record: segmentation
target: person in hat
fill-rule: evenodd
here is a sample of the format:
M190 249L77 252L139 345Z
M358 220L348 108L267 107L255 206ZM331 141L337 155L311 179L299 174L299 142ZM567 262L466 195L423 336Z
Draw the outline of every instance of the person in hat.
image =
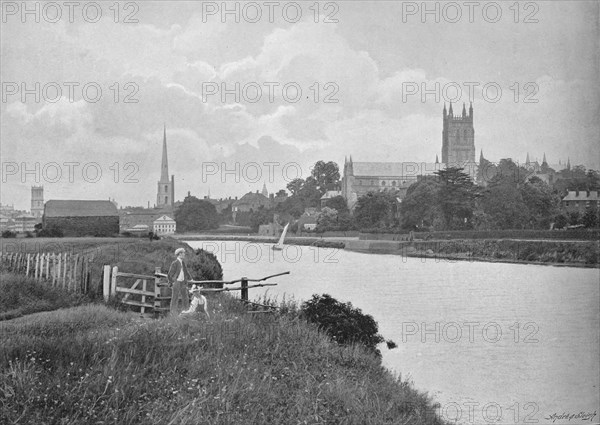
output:
M202 294L201 292L203 288L195 284L194 284L189 292L192 294L192 300L189 309L182 311L181 315L191 314L194 313L199 312L201 307L203 308L203 311L208 319L210 318L208 311L208 306L206 298Z
M168 280L169 284L172 288L172 296L170 306L171 314L176 314L180 311L179 306L179 298L181 298L183 311L189 309L189 301L187 287L188 280L192 280L184 260L186 252L184 248L178 248L175 252L176 260L172 262L168 272Z

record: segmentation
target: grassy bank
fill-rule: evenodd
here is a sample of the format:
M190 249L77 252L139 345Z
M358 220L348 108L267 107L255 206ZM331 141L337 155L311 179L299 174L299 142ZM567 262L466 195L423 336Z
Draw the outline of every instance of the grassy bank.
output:
M214 235L193 235L187 236L184 234L175 236L178 240L195 241L211 241L215 240L220 241L227 240L236 241L244 241L262 244L273 244L277 243L279 238L273 237L268 237L256 235L224 235L220 236ZM284 244L292 245L307 246L312 246L324 248L335 248L342 249L346 246L343 242L326 240L321 238L313 237L287 237Z
M202 423L219 424L298 423L399 424L439 424L431 400L385 370L377 358L360 347L340 347L312 326L291 315L250 315L240 303L228 296L214 296L211 305L215 307L211 320L170 318L161 320L142 320L135 314L115 311L101 305L89 305L32 315L0 323L0 363L3 423L58 423L179 424Z
M33 313L44 311L49 311L84 304L90 301L88 297L80 294L73 294L58 288L51 288L45 285L40 284L31 278L5 273L0 273L0 321L7 320Z
M453 241L413 242L406 251L408 256L427 256L467 260L524 262L525 263L558 264L588 266L598 266L600 262L600 248L598 242L575 242L537 241L497 240L453 240Z

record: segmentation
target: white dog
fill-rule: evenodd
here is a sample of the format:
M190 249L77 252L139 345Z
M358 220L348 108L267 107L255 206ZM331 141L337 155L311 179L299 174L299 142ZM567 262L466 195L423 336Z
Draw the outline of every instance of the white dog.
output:
M199 312L199 308L202 306L204 312L209 319L210 317L208 311L208 305L207 300L201 293L202 287L194 284L189 291L192 295L192 299L188 310L182 311L181 315L191 314L194 313Z

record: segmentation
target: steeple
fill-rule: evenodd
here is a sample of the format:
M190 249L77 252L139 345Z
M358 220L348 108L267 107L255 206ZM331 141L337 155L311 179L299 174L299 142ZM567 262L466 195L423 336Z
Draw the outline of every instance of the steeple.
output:
M548 165L546 160L546 156L544 152L543 157L542 165Z
M447 115L446 103L444 101L443 114L444 119Z
M261 192L263 196L268 197L268 192L266 187L266 183L263 183L263 185L262 192Z
M166 124L164 124L163 143L162 159L161 168L161 173L160 182L163 183L167 183L169 182L168 163L167 151L166 130Z
M466 109L465 104L463 101L462 117L465 118L466 116Z
M570 158L568 156L567 166L567 170L570 170L571 168L570 162Z
M451 103L450 101L449 112L449 116L453 117L452 101Z
M437 154L436 153L436 158L435 163L438 164L439 163L439 159Z
M525 164L527 167L530 163L530 160L528 152L527 154Z
M480 165L484 160L483 152L481 148L480 152L480 156L479 163Z
M470 102L469 115L469 116L472 120L473 116L473 111L472 102Z

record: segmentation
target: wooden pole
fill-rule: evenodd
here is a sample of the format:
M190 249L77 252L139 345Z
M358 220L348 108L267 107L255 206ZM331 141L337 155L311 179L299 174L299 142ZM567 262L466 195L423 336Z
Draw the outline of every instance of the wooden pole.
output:
M117 282L118 267L116 266L114 266L112 270L112 276L110 292L111 295L115 295L116 294Z
M108 300L110 295L111 269L110 265L104 265L103 270L103 292L104 298L107 303Z
M147 281L145 278L143 281L142 288L143 292L144 290L144 294L142 294L142 304L145 304L146 300L146 296L145 293L147 290ZM145 306L142 305L141 308L141 314L144 314L145 312Z
M241 281L241 299L247 301L248 301L248 281L244 276Z

